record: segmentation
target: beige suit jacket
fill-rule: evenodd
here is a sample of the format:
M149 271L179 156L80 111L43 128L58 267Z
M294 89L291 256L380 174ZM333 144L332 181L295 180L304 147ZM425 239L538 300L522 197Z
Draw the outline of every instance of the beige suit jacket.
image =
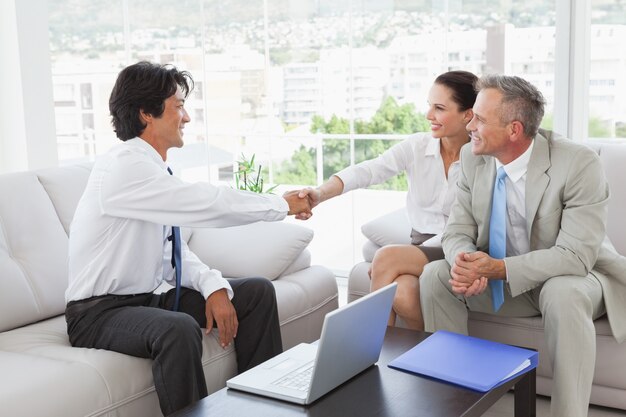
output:
M508 288L513 297L540 286L548 279L555 276L571 275L584 277L591 273L597 277L601 283L606 307L613 334L619 342L626 340L626 259L617 253L606 236L607 203L609 196L609 190L598 155L587 147L562 138L547 138L539 134L534 139L534 145L528 167L525 192L527 229L531 252L506 258ZM450 217L442 238L442 245L448 262L452 265L458 252L482 251L488 253L489 225L492 194L496 171L494 158L489 156L474 156L469 144L461 150L461 171L458 182L457 199L451 210Z

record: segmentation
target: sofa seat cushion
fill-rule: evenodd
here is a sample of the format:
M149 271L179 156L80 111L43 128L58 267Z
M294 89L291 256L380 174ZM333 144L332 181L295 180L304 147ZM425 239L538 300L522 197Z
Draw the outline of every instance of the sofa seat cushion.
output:
M153 384L150 360L98 349L74 348L70 346L66 332L65 316L59 316L54 318L0 334L0 387L11 387L10 391L2 390L0 397L4 412L5 404L14 404L19 413L10 413L6 415L23 415L70 416L103 415L114 409L138 407L144 413L147 403L150 413L140 415L160 415ZM214 331L204 338L203 365L210 393L220 389L225 385L225 381L236 374L236 359L233 346L223 349L219 346L218 332ZM59 413L52 413L49 407L39 398L48 398L58 403ZM76 412L68 412L67 406L75 408ZM12 363L10 367L4 367L5 362ZM24 369L32 369L32 372L24 373ZM37 402L28 400L37 397ZM37 412L41 406L44 411ZM16 372L6 372L10 369Z
M36 403L40 403L37 393L32 391L34 380L46 391L45 397L61 399L69 395L68 401L64 401L64 410L68 406L84 409L84 412L68 413L60 415L99 415L154 392L151 374L151 362L147 359L137 358L105 350L72 348L68 341L64 316L59 316L54 318L0 334L0 355L16 355L21 358L30 358L31 365L22 364L20 374L26 369L32 369L21 388L14 384L14 389L20 392L21 397L17 400L21 407L31 406L29 399L37 398ZM57 375L56 382L51 381L43 382L48 378L54 378L54 372L70 373L61 377ZM41 376L39 367L33 366L32 362L40 362L44 367ZM40 413L35 412L29 415L58 415L47 412ZM75 383L81 387L72 393L71 389ZM24 408L20 408L20 414L24 416ZM3 366L2 379L6 375ZM4 397L1 402L5 403Z
M22 353L0 351L0 385L2 389L0 400L2 404L2 414L9 416L86 416L95 414L97 410L105 410L109 405L106 383L98 373L88 365L75 361L63 361L40 356ZM101 392L102 396L94 397L93 392Z
M537 371L538 376L552 377L552 373L547 346L544 339L544 330L541 316L522 318L500 317L484 313L470 312L469 331L471 335L504 343L535 349L539 351L540 361ZM623 369L626 369L626 350L616 342L612 334L607 317L604 316L594 321L596 332L597 350L596 370L594 376L594 385L626 389L626 380L623 376Z

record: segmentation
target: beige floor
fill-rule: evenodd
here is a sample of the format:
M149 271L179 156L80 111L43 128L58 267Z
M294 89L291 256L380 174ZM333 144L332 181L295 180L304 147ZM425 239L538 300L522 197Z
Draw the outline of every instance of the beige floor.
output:
M486 417L513 417L513 393L508 393L488 410L484 415ZM588 417L609 417L626 416L626 411L596 406L591 406L589 412ZM550 397L537 396L537 417L549 417ZM343 278L338 278L339 304L344 305L347 299L347 279Z

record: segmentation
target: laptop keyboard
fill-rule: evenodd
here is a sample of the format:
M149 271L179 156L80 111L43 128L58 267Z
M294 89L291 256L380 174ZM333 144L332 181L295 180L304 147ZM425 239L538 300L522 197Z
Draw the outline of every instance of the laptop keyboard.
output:
M283 376L277 380L271 384L282 387L303 391L307 391L309 387L314 367L314 362L310 362L304 366L293 371Z

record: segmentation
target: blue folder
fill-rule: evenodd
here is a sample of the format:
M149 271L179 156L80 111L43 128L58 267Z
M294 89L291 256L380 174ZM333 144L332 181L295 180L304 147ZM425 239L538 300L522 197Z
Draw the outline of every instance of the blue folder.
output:
M446 331L437 331L426 339L411 349L390 362L387 366L442 380L481 392L486 392L536 367L538 363L538 353L535 351L450 332ZM527 361L527 366L522 368Z

